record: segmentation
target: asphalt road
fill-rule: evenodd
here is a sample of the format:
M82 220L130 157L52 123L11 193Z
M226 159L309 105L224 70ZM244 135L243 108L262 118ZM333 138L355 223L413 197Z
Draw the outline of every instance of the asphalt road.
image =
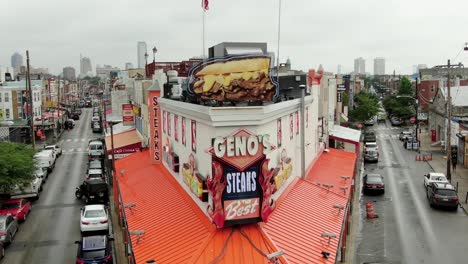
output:
M75 189L84 180L87 163L87 144L89 139L97 137L90 129L90 119L92 115L92 109L83 109L83 112L74 129L64 132L59 140L59 144L63 150L62 156L58 158L55 168L45 184L38 200L33 202L32 210L25 223L20 224L20 229L13 242L6 250L6 255L1 263L9 264L38 263L50 264L75 263L76 259L77 246L74 242L80 239L79 221L80 217L80 208L85 204L75 198Z
M375 125L371 129L376 130L377 140L380 150L380 158L377 164L366 164L364 173L379 173L385 177L386 191L384 195L360 196L360 220L358 228L357 251L354 257L354 263L466 263L466 253L468 249L466 225L468 220L467 216L459 208L456 212L431 208L427 201L425 189L423 185L423 175L432 170L426 162L420 161L415 161L415 152L403 148L403 144L398 138L398 134L404 129L394 128L388 123ZM373 202L375 212L379 217L375 219L366 219L366 202Z

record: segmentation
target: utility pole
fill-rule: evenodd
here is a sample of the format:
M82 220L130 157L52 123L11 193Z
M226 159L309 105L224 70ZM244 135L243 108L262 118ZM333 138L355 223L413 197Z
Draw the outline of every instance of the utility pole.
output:
M28 103L29 103L28 110L30 114L30 118L29 121L30 122L31 138L33 151L35 148L35 143L34 124L33 104L33 100L30 75L30 74L29 51L27 50L26 49L27 65L27 74L26 78L27 84L27 88L29 92Z
M416 140L419 144L419 135L418 137L419 131L419 121L418 117L419 99L418 81L418 78L416 78L415 89L416 96L415 100L415 104L416 118L415 117L416 123Z
M450 67L451 67L450 63L450 59L449 58L447 65L447 119L448 117L447 130L446 148L447 156L447 178L450 183L451 181L451 101L450 80Z

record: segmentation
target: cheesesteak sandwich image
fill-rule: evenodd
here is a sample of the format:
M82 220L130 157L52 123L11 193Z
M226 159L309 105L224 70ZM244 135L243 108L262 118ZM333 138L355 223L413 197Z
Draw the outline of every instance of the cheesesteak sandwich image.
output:
M194 71L193 92L198 95L203 99L222 101L226 100L231 101L258 100L272 100L276 90L269 76L270 61L270 57L264 56L251 56L247 57L235 57L224 60L212 61L214 62L202 65Z

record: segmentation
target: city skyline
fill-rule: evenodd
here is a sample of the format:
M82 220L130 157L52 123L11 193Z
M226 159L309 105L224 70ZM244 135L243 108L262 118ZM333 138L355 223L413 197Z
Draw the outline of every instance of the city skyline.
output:
M64 66L70 65L79 70L79 54L82 53L93 59L93 68L97 64L109 64L123 68L127 61L136 66L135 43L142 40L150 47L158 46L157 61L175 61L202 55L202 12L199 1L187 1L182 4L157 1L149 3L139 0L130 6L105 0L98 2L84 0L60 11L60 1L46 0L40 3L31 4L12 2L9 6L9 12L0 18L2 25L16 28L2 43L0 65L10 65L10 56L17 51L25 58L25 51L29 49L31 65L49 68L51 73L58 74ZM448 5L446 14L450 14L450 27L441 27L441 16L438 2L426 0L423 12L416 14L410 10L420 10L419 5L398 0L388 4L367 0L363 1L329 2L311 3L307 1L292 0L282 4L281 19L280 61L285 61L289 57L294 63L293 68L304 70L322 65L326 71L336 71L338 63L342 65L342 73L353 71L352 59L360 56L369 61L378 56L386 57L386 71L404 74L412 73L413 65L424 64L431 66L446 63L447 59L454 59L466 40L467 30L462 26L465 16L463 12L468 3L461 2L456 5ZM235 4L224 2L210 2L210 8L205 14L206 48L224 41L267 42L270 51L277 53L278 29L278 2L262 0L252 3L246 0L240 0ZM76 19L84 22L78 27L71 23L55 23L70 14L72 9ZM127 23L115 21L112 16L127 16L140 26L137 30ZM40 16L47 6L57 6L60 12L52 12L47 16ZM164 16L154 16L152 11L164 3L165 9ZM319 23L327 26L313 27L307 35L303 33L308 26ZM44 38L53 27L57 38ZM38 22L32 35L29 24L32 20ZM449 39L433 38L441 34L454 36ZM468 56L462 55L455 60L466 63ZM113 7L113 13L106 12L110 3ZM232 23L240 15L243 22ZM337 10L331 14L318 10ZM27 35L29 41L22 41ZM89 5L93 6L90 13Z

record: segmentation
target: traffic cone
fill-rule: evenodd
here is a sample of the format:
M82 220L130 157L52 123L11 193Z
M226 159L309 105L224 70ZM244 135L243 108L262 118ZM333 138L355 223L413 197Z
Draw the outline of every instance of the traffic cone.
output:
M366 203L367 218L370 219L376 218L375 212L374 211L373 204L371 203Z

